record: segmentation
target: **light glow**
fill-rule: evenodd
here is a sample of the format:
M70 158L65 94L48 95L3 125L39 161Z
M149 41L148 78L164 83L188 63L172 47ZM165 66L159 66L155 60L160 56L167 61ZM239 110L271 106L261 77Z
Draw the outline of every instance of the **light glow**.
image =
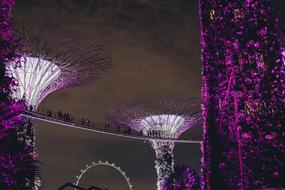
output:
M52 84L59 78L60 74L60 67L52 62L45 60L40 57L26 57L22 56L20 60L20 65L16 65L16 63L9 64L7 70L9 75L14 77L18 83L18 87L13 93L13 97L19 100L25 98L27 106L32 106L36 108L44 97L49 94L47 91Z
M182 116L176 115L169 115L163 114L165 115L155 115L147 117L141 120L141 124L143 128L143 132L145 136L146 135L148 131L158 131L162 132L165 138L168 137L175 137L175 134L178 129L184 125L185 120Z

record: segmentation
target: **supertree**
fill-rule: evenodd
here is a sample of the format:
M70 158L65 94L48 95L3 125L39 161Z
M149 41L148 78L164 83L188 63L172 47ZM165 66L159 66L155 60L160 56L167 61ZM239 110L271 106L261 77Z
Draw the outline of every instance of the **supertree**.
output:
M164 98L159 99L147 99L131 103L123 104L106 112L106 119L111 122L117 125L120 125L127 128L132 129L146 136L150 137L154 136L161 139L151 140L150 141L154 149L156 157L155 166L158 178L157 181L157 189L162 189L162 185L169 176L173 170L174 164L173 154L174 144L173 140L178 138L185 131L197 125L201 122L200 106L195 99L186 99Z
M163 186L162 190L200 190L200 178L199 174L195 171L195 169L188 165L178 165L174 167L174 170L169 177L165 182L163 185Z
M52 31L58 35L46 36L43 30L37 31L31 28L23 27L18 27L15 34L22 46L17 53L19 57L18 61L11 61L6 66L6 74L15 79L16 84L13 89L12 97L17 100L25 102L26 109L36 110L40 102L49 94L56 90L64 88L77 86L99 78L100 74L110 68L111 64L111 58L109 53L103 46L94 46L90 40L79 38L71 38L75 37L70 34L63 36L59 34L63 31L55 30ZM17 130L18 139L33 147L35 146L35 131L31 119L25 119L25 126ZM37 155L34 147L33 152L35 156ZM36 189L37 188L39 183L35 184Z
M200 0L201 41L202 53L202 73L203 77L202 94L203 101L202 106L204 122L203 129L202 157L203 180L202 188L207 190L214 189L254 189L278 187L284 187L285 129L285 120L284 105L285 101L284 74L284 66L280 52L280 46L278 40L276 20L273 15L270 0L244 0L240 1L232 0L223 1L213 0Z
M101 45L93 45L95 42L90 39L74 35L69 31L60 30L58 26L55 30L53 27L48 28L40 27L43 29L35 30L34 28L22 26L18 26L15 33L17 37L19 37L23 46L21 53L20 51L21 58L19 63L11 64L7 69L19 84L19 87L14 94L16 99L24 99L29 107L37 108L39 104L46 96L54 91L64 88L78 86L92 81L99 78L101 74L110 68L111 64L111 57L109 52Z
M0 0L0 114L0 185L0 189L27 190L34 189L35 184L38 184L37 171L38 163L35 157L32 147L26 144L25 141L20 140L16 132L25 126L25 122L20 116L21 111L24 109L24 103L16 101L11 96L12 91L16 84L14 79L6 75L6 68L12 61L16 62L20 59L16 52L21 48L13 36L12 21L12 12L15 1L13 0Z
M21 26L21 28L19 25L16 31L16 36L18 36L23 47L21 52L18 53L21 55L19 62L12 62L7 68L8 74L16 79L18 85L13 94L14 98L21 100L25 100L27 109L36 110L41 101L49 94L57 90L64 88L78 86L92 81L99 78L101 73L102 73L111 67L111 58L109 53L103 46L93 45L91 40L78 37L67 32L69 35L60 35L60 33L66 32L59 29L48 28L41 29L37 31L35 29ZM32 137L29 141L34 145L34 131L31 121L27 119L29 126L28 130L25 133ZM57 35L50 36L52 33L56 33Z

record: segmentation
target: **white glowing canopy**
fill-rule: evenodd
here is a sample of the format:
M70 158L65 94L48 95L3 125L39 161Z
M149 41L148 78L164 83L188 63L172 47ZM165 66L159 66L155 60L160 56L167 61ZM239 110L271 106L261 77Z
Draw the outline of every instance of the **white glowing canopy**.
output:
M18 100L25 98L27 106L32 106L36 108L40 102L49 92L47 92L48 88L59 78L60 73L60 67L50 61L45 60L39 57L26 57L22 56L20 60L20 64L16 66L16 63L12 63L8 66L7 71L8 69L8 75L13 76L16 80L18 84L18 88L13 92L13 96Z
M143 119L141 119L141 125L143 128L143 133L145 134L149 131L158 131L162 132L165 137L175 137L177 136L177 132L185 125L185 121L186 121L184 117L177 115L170 115L165 114L161 115L155 115L149 116Z

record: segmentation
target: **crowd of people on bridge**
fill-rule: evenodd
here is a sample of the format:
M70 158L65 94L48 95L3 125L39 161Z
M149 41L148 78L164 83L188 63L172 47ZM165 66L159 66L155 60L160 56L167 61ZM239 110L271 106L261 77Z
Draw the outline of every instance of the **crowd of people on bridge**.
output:
M57 111L59 112L55 113L49 110L45 110L47 111L43 111L45 115L62 120L67 122L76 123L80 125L91 127L93 127L98 130L103 131L110 132L127 135L143 136L146 135L147 137L156 138L166 138L164 132L159 130L149 130L145 135L141 129L139 133L134 131L130 128L124 127L120 125L112 125L108 123L103 124L103 125L98 123L94 125L89 119L83 118L79 119L75 119L70 113L59 110ZM30 105L29 110L29 111L33 111L33 107L31 106Z
M66 112L61 112L59 109L58 112L58 118L64 120L64 121L68 121L73 122L73 118L70 114Z
M147 131L147 136L150 137L158 138L162 138L163 134L162 131L154 130L149 130L151 131Z
M134 134L136 133L132 132L131 128L126 128L119 125L112 125L107 123L103 124L104 125L98 123L98 124L93 125L93 124L89 119L83 118L79 119L75 119L72 115L67 112L64 112L60 110L59 109L57 113L53 113L52 111L48 110L43 113L49 117L53 117L64 121L75 123L86 126L91 127L93 127L98 130L109 132L113 132L122 134L127 135ZM140 134L142 135L142 131ZM102 127L103 126L105 127Z
M117 133L127 134L129 135L133 133L131 129L132 128L127 128L120 125L111 125L107 123L105 123L104 126L104 130L107 131L113 131Z

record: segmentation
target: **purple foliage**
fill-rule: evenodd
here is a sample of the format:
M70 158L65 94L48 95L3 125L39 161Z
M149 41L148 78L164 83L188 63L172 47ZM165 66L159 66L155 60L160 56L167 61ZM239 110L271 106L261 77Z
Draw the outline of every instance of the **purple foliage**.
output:
M16 102L11 98L11 94L16 84L13 79L7 76L5 71L6 65L13 61L17 61L19 57L15 52L17 51L19 47L14 39L12 35L13 31L11 25L12 9L14 4L14 0L0 0L0 83L0 149L0 189L12 189L18 190L33 189L35 185L38 168L38 164L36 160L36 155L33 148L26 144L25 137L18 136L19 131L25 128L26 123L20 115L20 112L24 109L25 105L23 102Z
M181 166L175 166L174 171L169 177L164 184L162 190L200 190L200 177L197 173L191 166L183 165Z
M207 190L214 189L254 189L285 186L285 167L285 110L285 90L284 81L285 73L276 30L277 24L276 20L273 16L270 0L245 0L241 1L231 0L224 1L210 0L200 0L201 38L203 70L203 84L202 88L204 127L203 132L202 157L203 181L202 188Z

